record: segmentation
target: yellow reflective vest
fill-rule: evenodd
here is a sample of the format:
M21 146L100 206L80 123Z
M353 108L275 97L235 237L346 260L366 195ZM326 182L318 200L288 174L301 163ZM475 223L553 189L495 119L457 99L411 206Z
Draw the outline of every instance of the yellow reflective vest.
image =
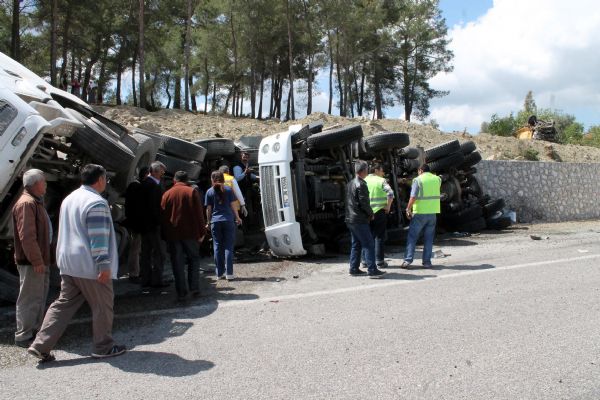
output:
M374 213L375 213L387 206L387 193L383 190L383 186L385 182L384 178L374 174L370 174L365 178L368 188L369 193L370 205Z
M416 181L418 186L418 190L415 203L413 205L413 214L436 214L440 213L440 196L441 178L429 172L425 172L413 180Z
M234 176L227 174L223 174L224 178L224 184L229 187L235 192L233 185ZM241 207L240 206L239 200L236 199L234 202L234 208L239 211Z

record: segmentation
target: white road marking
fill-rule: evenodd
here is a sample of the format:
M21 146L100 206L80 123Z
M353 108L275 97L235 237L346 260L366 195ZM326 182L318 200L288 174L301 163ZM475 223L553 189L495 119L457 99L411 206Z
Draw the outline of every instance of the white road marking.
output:
M587 260L600 258L600 254L593 254L584 256L569 258L534 262L518 264L502 267L495 267L477 270L470 270L461 272L445 274L431 278L426 278L419 280L386 280L382 278L371 284L310 292L245 300L226 300L218 303L217 309L275 302L275 303L290 300L347 293L359 291L365 291L402 285L436 281L438 279L453 279L478 274L511 270L517 269ZM180 320L186 320L185 314L195 311L209 310L215 308L214 304L205 304L189 307L146 311L122 314L115 315L114 319L123 319L145 317L159 316L173 314L182 314ZM72 319L71 324L90 322L91 318ZM10 332L15 328L1 328L0 333Z

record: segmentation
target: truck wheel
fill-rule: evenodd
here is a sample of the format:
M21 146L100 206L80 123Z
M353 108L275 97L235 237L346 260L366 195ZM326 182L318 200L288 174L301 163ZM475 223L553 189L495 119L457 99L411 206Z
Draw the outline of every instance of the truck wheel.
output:
M408 172L416 171L420 167L420 163L419 160L415 159L404 159L403 162L404 169Z
M427 162L432 172L440 172L445 171L451 168L462 164L464 160L463 154L459 150L442 158L431 162Z
M154 141L150 137L137 133L130 135L128 135L137 145L134 151L135 157L133 161L131 162L127 171L123 171L117 174L113 183L111 182L112 186L119 192L124 192L129 184L138 177L139 171L145 166L149 167L152 162L155 161L157 152Z
M162 162L166 167L167 172L171 175L173 175L178 171L186 171L190 180L196 180L200 174L202 168L200 164L194 161L188 161L184 160L168 155L161 153L157 153L156 160Z
M452 141L441 144L433 147L429 149L425 150L425 158L427 162L435 161L446 156L452 153L459 152L460 150L460 144L458 140L452 140Z
M148 131L140 128L133 128L132 132L135 133L142 134L149 137L153 140L156 149L160 149L163 143L165 137L166 136L159 133L155 132Z
M478 163L482 160L482 156L481 155L478 151L474 151L464 156L464 160L462 164L458 167L458 169L463 170L467 169L472 166Z
M410 141L409 139L409 135L405 133L382 132L372 136L365 138L365 146L367 150L372 152L396 148L402 148L408 146Z
M496 230L500 230L508 228L512 223L510 217L500 216L501 217L494 218L490 218L486 220L488 230L489 229Z
M420 153L418 149L413 147L404 147L400 152L400 157L407 159L416 159L419 157Z
M483 206L483 214L487 217L492 215L496 212L502 210L505 206L506 205L504 199L500 198L496 199L489 202Z
M481 218L483 214L482 206L477 205L472 206L462 210L454 213L450 213L442 214L442 219L447 223L451 225L461 225L466 223L475 219Z
M204 147L206 150L206 157L211 158L217 158L223 156L229 156L235 154L235 145L233 141L229 139L223 138L211 138L207 139L202 139L196 140L192 143Z
M475 219L463 224L456 226L456 230L460 232L466 232L473 233L478 232L485 229L487 227L485 219L482 217Z
M476 144L472 141L468 141L460 144L460 150L463 154L464 155L471 153L476 150Z
M15 303L17 299L19 293L20 283L19 276L15 275L8 271L0 267L0 300L6 301L11 303Z
M197 144L177 138L165 135L163 135L163 141L160 149L165 153L186 160L196 161L202 163L207 153L207 149Z
M308 137L307 142L309 148L325 150L349 144L363 137L363 133L361 125L351 125L344 127L330 130L314 134Z
M81 150L93 161L101 165L110 170L120 172L128 168L135 157L132 151L114 137L114 133L104 131L96 124L86 121L84 128L77 129L70 138L71 143ZM81 115L76 111L70 110L73 115Z

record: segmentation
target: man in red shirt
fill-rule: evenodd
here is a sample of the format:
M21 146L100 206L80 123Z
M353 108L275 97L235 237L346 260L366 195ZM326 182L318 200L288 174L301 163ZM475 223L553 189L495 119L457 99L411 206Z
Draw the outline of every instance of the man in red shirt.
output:
M170 254L175 283L179 301L185 301L189 290L193 296L199 296L199 271L200 267L199 244L203 241L206 231L203 207L199 193L188 184L188 174L183 171L177 171L174 176L174 186L163 194L161 205L162 211L162 222L163 236L167 243L167 247ZM186 284L185 269L186 258L188 261L188 275Z

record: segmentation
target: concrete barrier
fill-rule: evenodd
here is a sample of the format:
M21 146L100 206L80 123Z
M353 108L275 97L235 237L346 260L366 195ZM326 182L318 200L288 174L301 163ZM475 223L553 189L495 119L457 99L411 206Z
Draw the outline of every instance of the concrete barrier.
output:
M509 208L517 212L517 222L527 222L540 221L556 222L600 218L600 163L574 163L519 161L489 161L485 160L475 165L478 171L476 175L484 192L495 198L504 198Z

